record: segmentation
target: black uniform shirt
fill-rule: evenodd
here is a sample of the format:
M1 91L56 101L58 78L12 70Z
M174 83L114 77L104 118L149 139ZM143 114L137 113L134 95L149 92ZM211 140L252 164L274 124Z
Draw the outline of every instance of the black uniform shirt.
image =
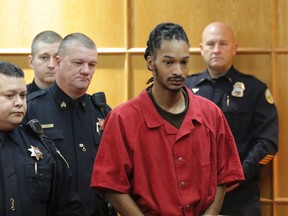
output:
M57 155L55 147L52 142L47 140L44 142L28 133L21 125L12 131L4 133L0 158L2 164L1 169L3 182L0 186L1 194L4 194L5 201L0 203L0 212L6 216L27 216L70 215L79 216L83 214L78 194L73 190L72 183L72 177L65 162ZM54 153L50 150L54 148Z
M85 210L85 215L89 216L99 208L99 205L104 204L102 198L96 194L94 190L90 188L90 183L94 161L100 141L101 135L97 123L104 118L100 109L96 109L92 103L91 98L88 94L84 94L80 99L73 100L68 96L54 83L50 88L29 94L27 98L27 108L26 119L28 120L36 118L41 122L45 134L53 140L60 151L67 160L74 177L74 183L78 191ZM108 110L108 106L104 108Z
M32 82L32 83L27 84L27 94L29 94L39 90L41 90L36 84L34 78Z
M253 76L241 73L232 66L225 75L214 80L210 76L208 70L201 73L192 75L186 79L185 84L190 89L196 94L204 97L212 101L219 106L225 115L235 139L244 171L246 181L256 177L261 167L262 167L272 160L278 149L278 122L277 111L273 99L269 90L265 84Z

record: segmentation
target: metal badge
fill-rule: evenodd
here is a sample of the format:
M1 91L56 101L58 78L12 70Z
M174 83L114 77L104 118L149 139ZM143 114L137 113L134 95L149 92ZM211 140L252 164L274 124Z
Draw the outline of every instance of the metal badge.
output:
M38 162L39 159L43 159L43 154L38 147L35 147L31 145L31 148L27 149L31 152L31 157L35 157L37 160Z
M271 104L274 104L274 100L272 95L269 89L267 88L265 92L265 97L267 102Z
M98 122L96 124L96 131L98 134L102 134L101 133L103 130L104 121L105 119L98 118Z
M244 83L240 82L236 82L233 87L233 91L232 91L231 95L235 97L243 97L244 95L245 86Z

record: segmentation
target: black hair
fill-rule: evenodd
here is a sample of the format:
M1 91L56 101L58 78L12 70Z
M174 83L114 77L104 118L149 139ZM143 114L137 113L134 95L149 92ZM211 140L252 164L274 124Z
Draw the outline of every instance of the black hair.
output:
M149 40L147 42L147 47L145 51L144 56L144 57L146 61L148 56L155 56L157 50L160 48L162 40L182 40L186 42L189 48L189 40L183 28L183 27L178 24L167 22L166 23L162 23L157 25L152 31L149 36Z
M6 76L15 77L24 78L24 74L23 70L19 67L11 63L7 62L0 61L0 74L2 74Z

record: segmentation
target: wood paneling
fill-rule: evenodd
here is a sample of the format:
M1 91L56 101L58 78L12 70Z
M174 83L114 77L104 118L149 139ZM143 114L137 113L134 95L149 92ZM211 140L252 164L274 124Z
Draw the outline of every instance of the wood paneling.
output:
M31 82L33 80L34 74L33 70L30 67L28 63L28 54L16 55L17 54L6 55L8 54L3 54L1 55L0 56L0 61L5 61L10 62L14 64L15 64L21 68L22 68L25 73L25 80L27 84Z
M276 167L277 177L273 180L276 182L275 195L275 199L282 198L286 198L288 202L288 162L287 158L288 150L288 144L287 146L288 140L288 112L287 114L288 106L288 74L287 70L288 66L288 53L285 54L281 54L277 55L277 69L279 73L278 81L279 85L276 87L280 89L279 90L279 96L278 94L279 101L277 102L279 114L280 134L280 150L278 154ZM288 206L286 202L287 208L288 210Z
M92 38L97 44L98 47L124 47L124 0L107 0L103 1L99 0L95 1L91 0L23 0L9 0L11 1L0 0L1 11L0 15L1 33L0 48L10 48L14 47L18 48L23 47L29 47L34 36L41 31L49 29L57 32L64 36L73 32L81 32L86 34Z
M148 35L155 25L161 22L173 21L179 23L185 28L190 40L191 46L197 47L200 41L203 28L209 23L217 20L226 22L232 25L234 29L236 37L240 46L255 47L271 47L272 41L272 32L270 31L272 27L272 13L271 15L272 0L261 0L261 2L256 0L243 0L239 1L231 0L220 1L206 0L180 0L176 1L158 0L147 0L143 1L134 1L133 26L134 31L132 33L133 43L131 44L135 47L143 47L147 41ZM256 30L258 34L254 34Z
M277 47L282 48L288 48L288 27L287 23L288 19L288 2L284 0L275 1L277 2L276 14L277 22L276 37L278 40Z
M127 89L128 87L127 82L127 78L125 70L124 71L125 55L123 54L99 54L98 61L95 74L87 92L91 94L98 91L104 91L106 96L107 103L112 107L114 107L122 102L127 100Z
M264 82L270 87L272 87L271 78L271 54L269 53L248 53L250 54L243 53L239 53L235 56L234 61L234 63L235 67L241 71L241 72L249 74L252 74Z

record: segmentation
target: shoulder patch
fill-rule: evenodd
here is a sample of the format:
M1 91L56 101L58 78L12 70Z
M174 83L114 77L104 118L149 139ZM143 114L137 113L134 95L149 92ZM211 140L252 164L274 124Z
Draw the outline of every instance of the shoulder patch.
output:
M274 104L274 100L272 95L269 89L267 88L265 91L265 97L267 102L271 104Z
M38 90L40 91L36 91L32 93L27 95L27 101L31 100L38 97L43 95L47 93L47 91L45 90Z

